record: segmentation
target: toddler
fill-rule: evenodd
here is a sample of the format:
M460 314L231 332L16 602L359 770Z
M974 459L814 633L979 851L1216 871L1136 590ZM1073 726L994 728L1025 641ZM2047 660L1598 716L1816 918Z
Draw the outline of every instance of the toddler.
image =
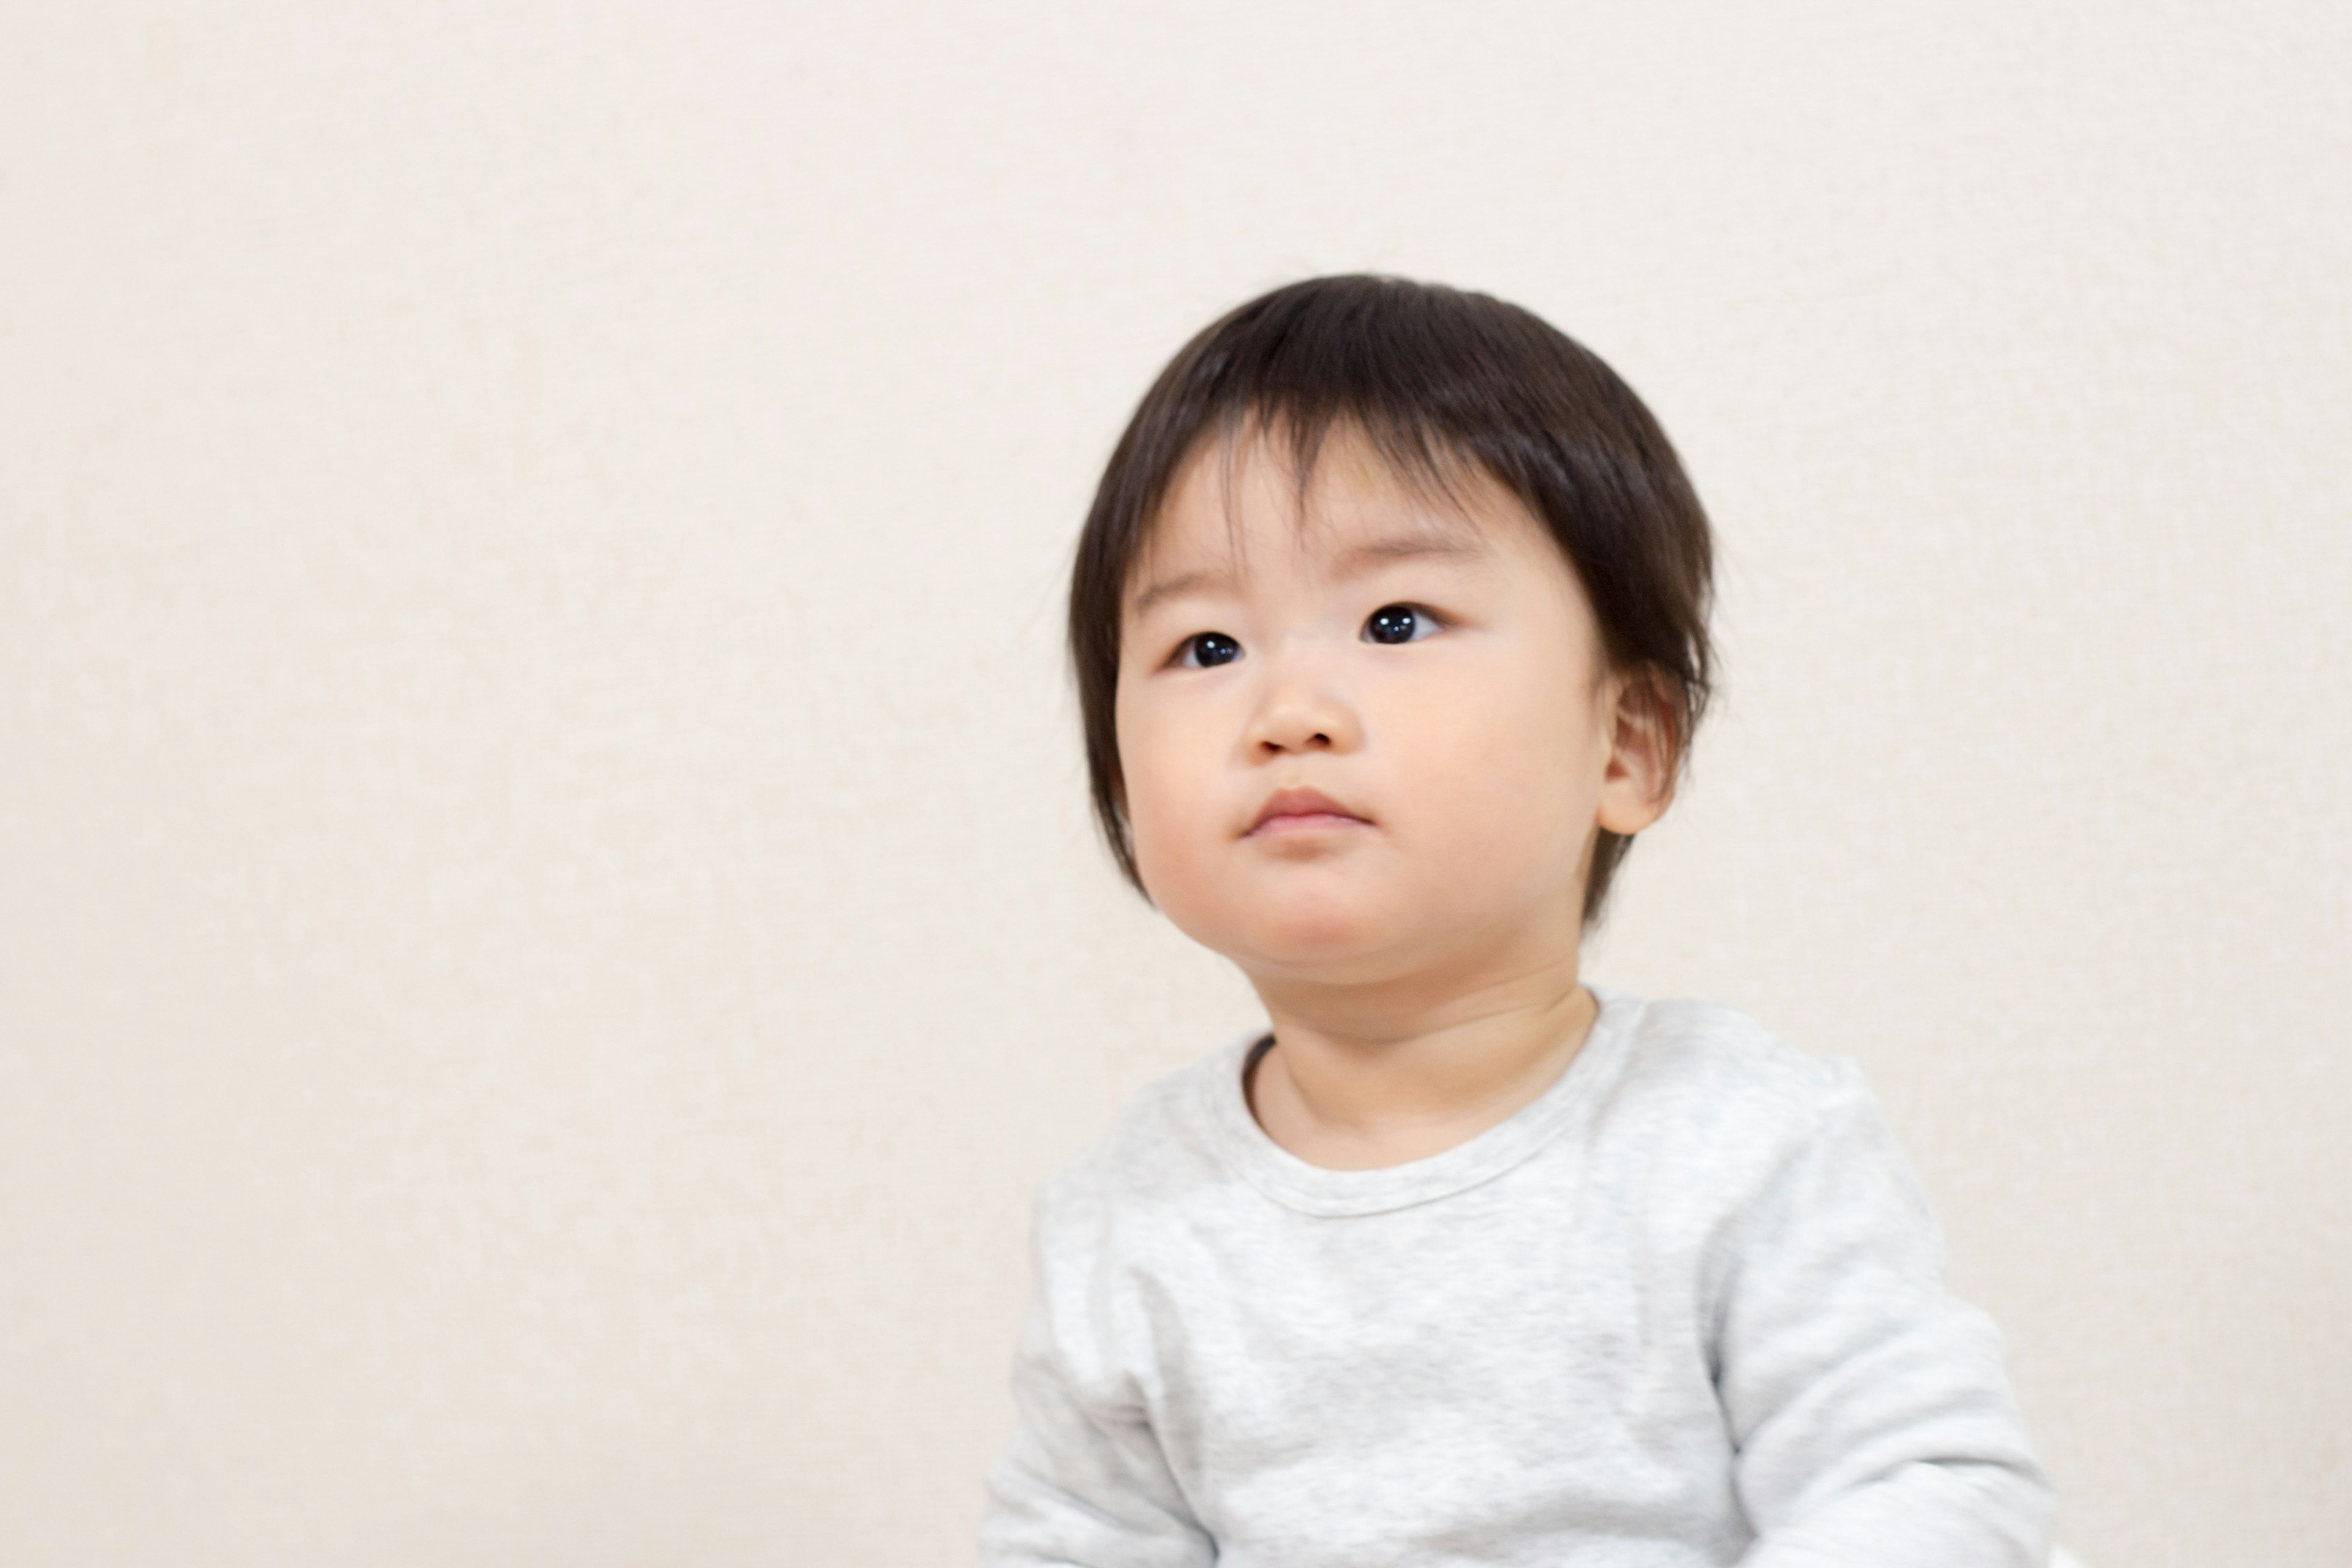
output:
M1992 1321L1944 1289L1942 1243L1919 1187L1854 1064L1801 1054L1726 1005L1641 998L1581 978L1579 952L1633 837L1666 809L1709 687L1710 531L1672 447L1643 404L1599 359L1528 312L1482 295L1388 279L1341 276L1281 288L1209 326L1152 385L1108 461L1076 560L1068 620L1097 814L1121 870L1180 929L1242 967L1271 1025L1147 1089L1036 1201L1034 1296L1014 1365L1019 1432L991 1474L981 1553L990 1568L1445 1568L1471 1564L1610 1568L2039 1568L2049 1552L2053 1491L2024 1434Z

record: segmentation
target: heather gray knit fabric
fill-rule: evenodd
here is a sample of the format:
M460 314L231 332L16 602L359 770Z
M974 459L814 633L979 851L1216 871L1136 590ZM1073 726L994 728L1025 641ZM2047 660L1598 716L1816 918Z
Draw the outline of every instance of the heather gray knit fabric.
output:
M1047 1184L1036 1203L1034 1295L1014 1367L1021 1429L989 1477L984 1564L1248 1568L1672 1568L1739 1563L1757 1568L2040 1568L2049 1551L2054 1500L2010 1392L1995 1325L1944 1290L1942 1242L1918 1185L1854 1064L1799 1054L1729 1007L1646 1000L1594 985L1602 1011L1585 1047L1556 1085L1508 1121L1435 1157L1374 1172L1328 1172L1289 1156L1255 1123L1241 1089L1248 1039L1140 1092L1107 1136Z

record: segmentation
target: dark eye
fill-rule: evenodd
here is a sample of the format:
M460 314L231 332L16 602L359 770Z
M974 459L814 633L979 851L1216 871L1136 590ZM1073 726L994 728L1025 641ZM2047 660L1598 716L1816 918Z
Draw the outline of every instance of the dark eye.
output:
M1211 668L1229 663L1242 656L1240 647L1235 640L1221 633L1204 632L1190 637L1180 646L1177 662L1184 668Z
M1402 643L1424 637L1437 629L1437 622L1428 612L1410 605L1397 604L1385 606L1374 612L1366 624L1364 634L1367 640L1391 644Z

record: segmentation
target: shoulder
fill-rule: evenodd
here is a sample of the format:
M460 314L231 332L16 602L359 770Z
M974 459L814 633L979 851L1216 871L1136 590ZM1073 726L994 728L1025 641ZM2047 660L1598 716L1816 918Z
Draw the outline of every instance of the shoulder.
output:
M1725 1004L1702 999L1624 999L1629 1015L1623 1064L1602 1116L1608 1131L1689 1156L1689 1168L1722 1173L1738 1166L1756 1173L1805 1142L1830 1120L1875 1113L1875 1103L1858 1064L1847 1058L1817 1056L1800 1049L1746 1013Z
M1632 1019L1625 1086L1637 1092L1682 1099L1699 1099L1748 1114L1784 1115L1809 1120L1821 1107L1865 1090L1861 1071L1850 1058L1817 1056L1800 1049L1745 1012L1719 1002L1684 998L1639 1000Z
M1937 1257L1940 1247L1927 1200L1859 1065L1851 1058L1804 1053L1740 1011L1714 1002L1675 1000L1643 1002L1631 1031L1623 1070L1600 1123L1604 1164L1641 1189L1651 1212L1675 1215L1699 1234L1806 1214L1818 1227L1828 1215L1845 1215L1828 1229L1864 1215L1883 1242L1899 1233Z
M1067 1245L1104 1231L1116 1218L1165 1208L1226 1179L1214 1115L1216 1096L1238 1072L1242 1058L1257 1035L1229 1042L1200 1061L1143 1085L1128 1097L1106 1130L1055 1171L1035 1194L1035 1221L1040 1237Z

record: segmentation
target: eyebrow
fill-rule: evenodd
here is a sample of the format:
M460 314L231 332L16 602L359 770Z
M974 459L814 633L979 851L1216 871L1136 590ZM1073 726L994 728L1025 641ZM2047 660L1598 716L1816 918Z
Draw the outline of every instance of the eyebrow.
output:
M1488 554L1489 547L1481 540L1449 534L1416 533L1378 539L1359 543L1341 553L1334 574L1343 581L1399 561L1417 559L1468 560ZM1168 599L1206 588L1229 584L1234 575L1225 569L1202 569L1177 574L1147 585L1136 597L1132 613L1139 616Z

